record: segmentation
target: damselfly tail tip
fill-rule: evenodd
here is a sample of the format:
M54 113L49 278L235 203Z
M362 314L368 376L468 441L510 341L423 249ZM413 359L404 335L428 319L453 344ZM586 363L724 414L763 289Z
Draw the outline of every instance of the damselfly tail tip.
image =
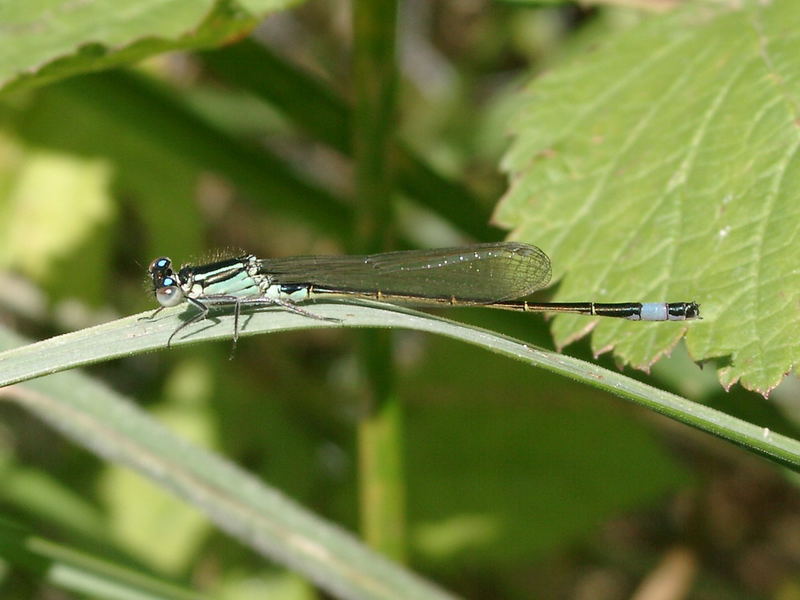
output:
M687 308L687 319L697 319L702 320L700 313L699 303L692 301Z
M690 302L686 302L670 304L669 307L670 320L702 320L700 313L699 303L692 301Z

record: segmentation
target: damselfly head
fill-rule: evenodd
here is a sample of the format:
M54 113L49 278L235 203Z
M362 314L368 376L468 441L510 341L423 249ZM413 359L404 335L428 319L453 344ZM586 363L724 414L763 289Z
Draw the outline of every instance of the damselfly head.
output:
M158 289L160 285L159 281L168 276L175 276L170 266L172 265L171 260L167 257L159 257L152 261L148 268L147 275L143 283L144 287L149 291L155 293Z

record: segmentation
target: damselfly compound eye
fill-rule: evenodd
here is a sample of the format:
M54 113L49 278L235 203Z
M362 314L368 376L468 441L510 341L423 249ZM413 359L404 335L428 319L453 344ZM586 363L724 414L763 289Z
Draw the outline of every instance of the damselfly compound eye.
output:
M149 269L149 273L153 275L167 271L171 268L171 260L167 257L161 257L154 260L150 265Z
M156 290L156 297L161 306L166 307L171 307L176 306L182 302L184 298L183 291L177 284L176 280L171 277L165 277L160 281Z

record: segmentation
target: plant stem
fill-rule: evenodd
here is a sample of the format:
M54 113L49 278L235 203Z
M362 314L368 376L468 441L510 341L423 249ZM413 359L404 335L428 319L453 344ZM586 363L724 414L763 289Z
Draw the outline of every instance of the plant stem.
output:
M390 237L393 182L391 152L394 135L397 78L395 62L396 0L355 0L353 6L355 106L353 118L353 143L355 166L357 209L353 250L359 252L376 252L386 249ZM391 334L387 331L361 332L360 341L361 363L364 367L364 414L359 427L360 501L362 532L371 546L396 559L402 559L405 554L405 488L402 470L402 407L394 389L394 377L391 359Z

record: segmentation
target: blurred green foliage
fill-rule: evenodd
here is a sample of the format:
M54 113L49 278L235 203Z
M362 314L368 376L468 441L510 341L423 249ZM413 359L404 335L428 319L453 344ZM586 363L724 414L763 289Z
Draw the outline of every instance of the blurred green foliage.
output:
M315 2L275 15L244 40L261 18L288 3L160 2L132 19L114 3L93 3L96 12L58 21L69 3L53 1L37 15L17 1L0 8L0 47L20 47L0 60L0 80L8 83L0 104L0 300L5 324L40 338L154 306L141 280L151 258L166 254L180 263L225 248L242 248L264 256L342 252L359 208L352 201L348 43L340 6ZM796 532L798 499L792 485L764 466L679 429L674 437L665 422L624 408L608 396L455 342L399 331L392 335L398 384L408 414L405 432L411 566L444 587L471 598L628 597L671 547L689 548L697 566L697 597L756 597L798 590L796 549L779 547L770 563L753 565L752 552L775 545L781 526ZM488 221L506 182L497 167L522 99L517 91L535 70L553 68L635 24L657 18L627 9L455 2L403 4L402 85L399 95L402 139L394 147L396 176L395 223L402 245L443 245L502 236ZM171 429L228 457L324 517L356 530L358 461L353 434L361 409L354 390L359 368L351 335L333 330L290 333L243 340L232 362L227 343L179 349L98 366L91 373L140 402ZM34 532L115 560L135 570L220 599L316 597L312 587L212 530L201 516L141 479L75 448L11 406L2 406L0 496L4 514ZM678 349L674 359L656 367L655 384L741 414L757 424L791 434L797 429L784 413L739 389L727 396ZM3 599L42 598L53 592L37 559L5 551L0 590ZM547 325L534 317L465 311L451 316L550 347ZM588 344L577 343L570 352L590 358ZM167 50L197 48L200 54L160 54ZM647 347L651 358L668 343Z

